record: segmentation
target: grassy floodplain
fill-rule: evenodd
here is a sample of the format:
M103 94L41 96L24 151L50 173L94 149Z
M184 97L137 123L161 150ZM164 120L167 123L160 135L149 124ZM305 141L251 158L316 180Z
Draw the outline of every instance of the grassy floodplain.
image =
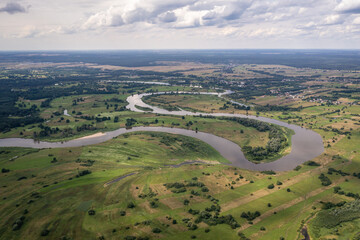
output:
M226 119L170 116L131 112L125 109L127 96L138 93L168 91L210 92L230 89L235 92L222 98L210 95L162 95L145 98L145 102L167 109L181 108L192 111L238 113L269 117L312 129L322 136L325 149L323 154L291 171L283 172L258 172L226 166L227 160L208 145L195 139L178 135L143 132L122 135L103 143L84 147L55 149L0 148L0 220L0 239L183 239L302 239L304 228L312 239L358 239L359 214L355 207L351 208L353 215L346 212L347 206L359 198L360 170L360 119L358 70L324 69L317 65L312 67L257 64L206 64L172 61L146 66L132 67L87 63L78 68L72 63L48 63L38 71L28 70L37 66L24 64L22 70L16 65L0 69L0 78L11 91L2 91L2 138L14 137L35 138L47 141L64 141L129 126L159 126L183 128L210 133L230 140L242 147L266 147L270 131L261 131ZM342 212L342 222L329 227L324 219L332 211ZM251 106L250 110L238 109L227 100L235 100ZM139 83L150 80L168 82L174 86L162 86ZM291 151L287 146L276 156L262 161L275 160ZM292 133L282 128L288 142ZM34 119L30 124L25 119L37 116L44 120ZM21 120L20 124L9 127L3 123L10 124ZM64 115L65 109L70 116Z

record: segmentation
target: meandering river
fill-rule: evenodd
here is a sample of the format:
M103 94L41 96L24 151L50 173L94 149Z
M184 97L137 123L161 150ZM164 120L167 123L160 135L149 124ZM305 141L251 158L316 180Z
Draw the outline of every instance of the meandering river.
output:
M146 104L142 101L142 97L152 94L144 93L146 94L136 94L127 98L128 104L127 109L137 112L144 112L136 108L135 105L153 109L152 113L171 115L178 115L182 116L189 115L196 116L237 117L254 119L274 124L292 129L295 133L291 139L292 146L289 154L275 161L268 163L255 164L247 160L238 145L226 139L207 133L178 128L156 127L134 127L131 129L122 128L89 138L83 138L62 142L50 142L34 141L33 139L13 138L0 139L0 147L16 147L47 148L76 147L95 144L104 142L122 134L132 132L144 131L163 132L183 135L196 138L207 143L217 150L222 156L230 161L230 165L251 170L257 170L262 171L266 170L283 171L290 170L301 164L318 156L323 153L324 149L321 136L315 132L295 125L269 118L227 113L196 113L183 110L175 111L170 111ZM200 93L203 94L211 94L221 96L230 92L228 91L224 93Z

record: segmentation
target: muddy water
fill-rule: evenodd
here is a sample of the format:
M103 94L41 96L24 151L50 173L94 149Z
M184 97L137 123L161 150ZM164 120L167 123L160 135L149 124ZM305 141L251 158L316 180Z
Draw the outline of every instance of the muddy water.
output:
M129 103L127 109L138 112L144 112L134 107L136 105L153 109L153 113L184 116L187 115L193 115L233 117L250 118L286 127L290 129L294 130L295 134L291 138L292 145L291 152L287 155L275 161L268 163L255 164L247 160L238 145L226 139L207 133L197 132L190 130L176 128L158 127L135 127L131 129L120 128L114 131L108 132L101 136L97 136L89 138L76 139L64 142L49 142L35 141L31 139L14 138L0 139L0 147L17 147L48 148L77 147L95 144L104 142L122 134L131 132L144 131L163 132L175 134L179 134L196 138L207 143L217 150L222 156L230 161L232 166L253 170L257 170L261 171L266 170L283 171L290 170L301 164L318 156L324 151L323 143L321 136L313 131L280 121L273 119L263 117L249 116L240 114L220 113L195 113L183 110L175 111L170 111L149 105L143 102L141 98L149 94L137 94L126 98ZM205 94L216 94L220 96L223 94L211 93Z

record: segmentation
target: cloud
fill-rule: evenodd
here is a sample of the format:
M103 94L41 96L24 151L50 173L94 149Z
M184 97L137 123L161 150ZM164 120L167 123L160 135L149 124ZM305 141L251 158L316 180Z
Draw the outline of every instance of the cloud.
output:
M0 8L0 13L3 12L5 12L9 14L24 13L28 12L28 10L30 7L30 5L26 7L21 6L19 3L14 2L10 2L6 4L5 7Z
M336 6L335 10L342 13L356 14L360 14L360 1L358 0L343 0Z
M172 28L183 28L216 25L224 24L225 22L232 21L239 19L249 6L250 8L252 0L244 0L240 1L232 0L222 0L218 1L214 0L180 0L168 2L157 0L137 0L135 1L130 1L126 4L110 6L107 10L100 11L91 15L83 25L83 29L92 29L100 27L117 27L130 24L141 23L160 24L161 27Z

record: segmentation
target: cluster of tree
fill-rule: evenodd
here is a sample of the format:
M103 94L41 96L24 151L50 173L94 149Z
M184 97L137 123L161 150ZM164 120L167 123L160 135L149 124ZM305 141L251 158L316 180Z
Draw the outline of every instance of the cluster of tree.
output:
M81 172L80 170L76 176L77 177L79 177L87 175L93 173L89 170L81 170Z
M331 175L334 173L339 174L342 176L348 176L351 174L349 173L343 172L342 170L338 170L333 168L328 168L328 174Z
M320 180L323 186L328 186L332 184L332 181L326 176L325 176L322 172L318 178L320 179Z
M265 106L257 105L254 108L254 110L260 112L275 111L279 111L283 112L290 111L292 112L299 111L303 108L302 107L294 108L286 106L275 105L271 105L267 104Z
M17 218L13 224L12 226L12 230L15 231L20 229L24 223L25 217L26 216L22 216L18 218Z
M255 219L260 216L261 216L261 213L258 211L253 212L247 211L249 212L242 212L241 217L247 219L249 221L251 221Z
M190 208L188 211L191 214L198 217L195 219L195 223L198 223L203 222L211 226L214 226L220 224L226 224L230 226L230 227L234 229L240 227L240 226L237 222L232 215L230 215L220 216L220 213L221 209L220 205L216 204L217 205L213 205L210 207L205 208L205 210L200 212L200 210L194 210ZM214 214L211 213L214 212Z
M355 199L360 199L360 195L358 193L346 192L341 189L341 187L337 186L335 187L334 188L334 193L341 195L344 195L348 197L351 197Z
M320 202L322 205L322 209L329 209L337 207L339 207L343 206L346 202L347 201L342 201L335 204L335 203L330 202L326 202L320 201Z
M127 119L126 120L125 126L127 127L130 127L136 124L137 122L137 120L132 118L129 118Z

